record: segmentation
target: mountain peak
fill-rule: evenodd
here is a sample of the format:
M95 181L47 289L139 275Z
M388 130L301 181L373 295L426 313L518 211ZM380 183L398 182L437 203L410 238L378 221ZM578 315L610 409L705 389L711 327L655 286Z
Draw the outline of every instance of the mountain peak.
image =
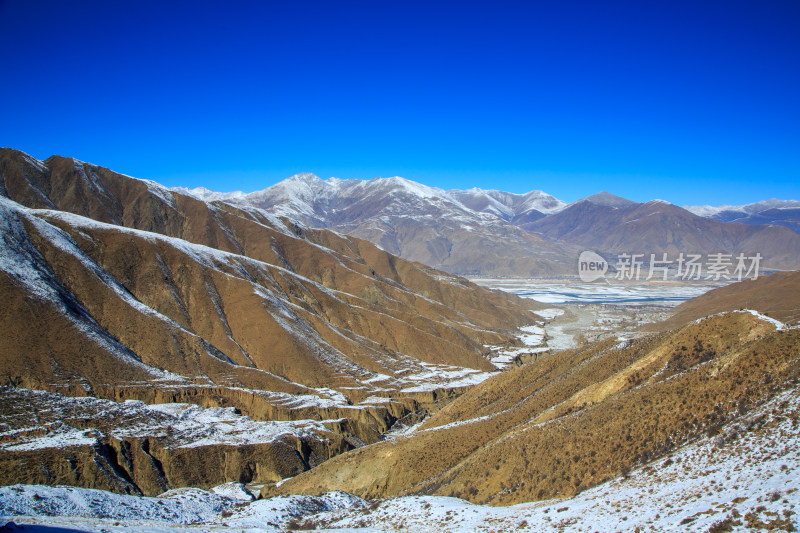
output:
M582 202L589 202L594 204L612 207L625 207L637 203L632 201L605 191L602 191L598 193L576 201L575 204Z
M298 173L287 178L282 181L303 182L314 182L323 181L319 177L312 173L306 172L301 172L303 173Z

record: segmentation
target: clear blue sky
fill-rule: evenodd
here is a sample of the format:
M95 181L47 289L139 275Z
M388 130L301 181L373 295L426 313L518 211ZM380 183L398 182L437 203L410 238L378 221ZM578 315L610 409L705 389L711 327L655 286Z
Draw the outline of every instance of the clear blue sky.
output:
M679 204L748 202L771 197L800 199L800 0L655 1L401 2L153 2L0 0L0 52L2 59L0 143L45 159L52 154L68 155L169 185L204 186L217 190L259 190L297 172L310 171L322 177L361 178L398 175L442 188L495 188L517 192L540 188L568 202L604 189L638 201L660 198Z

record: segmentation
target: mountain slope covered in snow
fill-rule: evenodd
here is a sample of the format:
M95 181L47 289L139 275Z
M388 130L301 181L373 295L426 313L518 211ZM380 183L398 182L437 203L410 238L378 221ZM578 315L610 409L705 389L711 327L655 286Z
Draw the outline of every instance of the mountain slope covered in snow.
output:
M283 216L314 227L329 228L376 243L388 252L460 275L483 274L522 276L562 273L570 269L572 256L579 252L569 245L558 244L521 230L518 225L559 210L565 204L540 190L520 195L491 190L446 191L424 185L399 177L358 180L320 179L312 174L298 174L263 190L244 195L239 193L221 194L197 189L184 191L202 198L218 199L235 205L255 207L277 216Z

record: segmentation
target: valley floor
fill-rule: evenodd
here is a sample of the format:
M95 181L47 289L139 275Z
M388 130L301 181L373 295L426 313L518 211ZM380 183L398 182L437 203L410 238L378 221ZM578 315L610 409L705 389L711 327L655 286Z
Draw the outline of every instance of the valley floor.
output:
M639 329L644 325L659 322L669 317L674 307L688 300L724 284L720 282L700 281L608 281L602 280L590 283L584 282L577 278L562 277L558 278L519 279L511 278L473 278L472 281L486 287L512 293L545 304L551 304L559 307L552 309L545 309L543 317L547 320L542 332L545 338L541 342L541 350L560 350L574 348L585 342L589 342L612 336L619 336L628 339L642 335Z
M216 489L218 493L192 489L173 490L157 498L139 498L86 489L22 485L0 488L0 522L10 531L36 531L35 526L57 527L85 531L193 532L210 531L277 531L295 528L346 531L616 531L730 531L749 530L796 531L800 508L800 391L795 387L725 427L716 435L705 437L664 458L631 472L627 477L618 478L569 498L503 507L478 506L457 498L414 496L368 502L345 493L329 493L322 496L284 496L250 502L246 492L232 484Z

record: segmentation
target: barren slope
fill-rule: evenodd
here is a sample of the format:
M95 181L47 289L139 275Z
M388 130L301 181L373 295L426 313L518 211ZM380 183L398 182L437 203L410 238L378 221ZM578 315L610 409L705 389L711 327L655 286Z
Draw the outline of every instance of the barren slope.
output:
M796 325L800 320L800 271L776 273L753 280L748 280L715 289L676 307L673 316L659 324L653 324L652 327L662 329L679 326L693 320L714 314L743 308L753 309L790 325Z
M503 505L548 498L568 496L609 479L634 466L647 463L747 413L750 409L797 382L800 377L800 330L777 330L773 323L753 314L740 312L712 318L666 333L616 346L609 342L540 357L538 361L488 380L444 408L409 437L349 452L280 485L280 493L315 493L335 488L370 498L414 494L454 495L475 502Z
M590 249L602 254L639 253L643 254L666 253L674 260L681 253L696 253L707 254L720 252L727 254L745 253L749 257L759 252L764 258L760 266L776 269L800 269L800 236L787 228L774 226L758 226L736 223L728 223L698 216L677 206L658 200L640 204L631 202L613 205L590 197L574 203L559 212L523 226L527 230L538 233L550 239L564 241Z
M395 421L409 414L430 412L475 383L487 378L494 367L487 359L488 345L515 344L518 327L534 322L531 303L506 294L485 290L465 280L393 256L369 243L322 230L311 230L255 211L208 203L168 191L155 183L138 180L71 159L55 157L43 162L6 148L0 154L0 294L4 295L0 313L5 332L0 338L0 372L6 385L119 400L136 399L152 403L188 402L208 406L232 406L255 420L325 420L329 429L349 439L343 449L378 440ZM260 466L263 480L275 474L265 463Z

